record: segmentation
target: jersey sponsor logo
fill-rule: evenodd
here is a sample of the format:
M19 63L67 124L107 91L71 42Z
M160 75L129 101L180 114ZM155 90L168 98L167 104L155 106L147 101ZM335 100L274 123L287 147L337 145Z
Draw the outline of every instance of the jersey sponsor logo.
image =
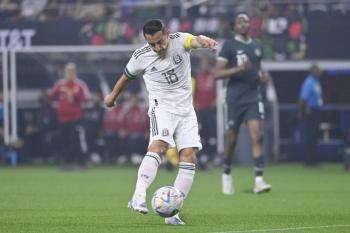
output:
M182 62L182 60L183 60L181 55L180 54L176 54L172 57L175 64L178 64Z
M169 136L169 130L166 128L165 127L162 131L162 136Z

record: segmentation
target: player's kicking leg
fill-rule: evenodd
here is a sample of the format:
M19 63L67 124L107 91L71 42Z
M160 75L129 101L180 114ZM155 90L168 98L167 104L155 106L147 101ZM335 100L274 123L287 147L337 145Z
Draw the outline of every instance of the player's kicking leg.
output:
M148 151L140 165L138 172L138 177L136 185L135 191L131 199L128 203L129 208L142 214L147 214L148 210L146 202L146 192L148 188L155 179L157 173L158 167L161 163L161 159L158 153ZM152 143L150 149L157 147L159 150L159 147L167 147L166 143L160 141ZM161 149L159 151L166 151Z
M185 225L185 222L184 222L180 219L179 214L177 214L173 216L168 218L165 218L165 224L174 225Z
M195 167L196 155L199 149L195 148L185 148L180 151L180 156L179 169L178 174L174 183L174 187L175 187L183 193L185 197L186 198L192 186L195 173ZM165 222L166 224L177 225L184 225L185 223L180 218L178 214L177 213L174 217L165 218Z

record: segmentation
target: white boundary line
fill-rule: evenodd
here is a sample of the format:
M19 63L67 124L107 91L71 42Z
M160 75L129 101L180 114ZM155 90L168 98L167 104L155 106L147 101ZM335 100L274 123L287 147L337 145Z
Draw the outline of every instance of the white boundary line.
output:
M350 227L350 224L344 224L342 225L331 225L317 226L299 227L284 228L266 229L257 229L238 231L231 231L213 232L209 232L212 233L240 233L259 232L266 232L285 231L293 231L309 229L314 229L329 228L348 227Z

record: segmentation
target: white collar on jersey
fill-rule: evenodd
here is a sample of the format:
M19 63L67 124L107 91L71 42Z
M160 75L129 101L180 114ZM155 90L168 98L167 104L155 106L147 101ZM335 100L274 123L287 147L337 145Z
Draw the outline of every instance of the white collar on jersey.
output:
M250 44L252 42L252 38L247 39L249 40L245 40L241 37L243 36L237 35L235 35L234 39L242 43L246 44Z

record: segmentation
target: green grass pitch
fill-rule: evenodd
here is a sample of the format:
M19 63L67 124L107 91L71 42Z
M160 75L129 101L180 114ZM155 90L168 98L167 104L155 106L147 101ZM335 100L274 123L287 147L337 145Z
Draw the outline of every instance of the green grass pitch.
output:
M151 209L149 214L145 216L133 212L126 207L134 188L137 171L137 167L104 167L92 168L86 171L63 172L55 167L0 167L0 233L41 233L61 232L88 233L111 233L122 232L143 233L186 232L191 233L198 232L202 233L271 232L304 232L308 233L331 232L350 232L350 173L345 173L340 164L328 164L313 168L307 168L297 164L267 166L265 178L274 186L269 194L256 195L251 192L253 181L253 168L249 166L234 167L236 195L232 196L224 196L221 192L221 169L217 168L206 172L197 172L192 190L185 203L181 213L183 219L187 224L183 226L173 226L165 225L163 219L155 214ZM148 205L150 209L150 198L153 191L161 186L172 184L176 176L176 172L170 173L160 169L156 180L150 188L148 196Z

